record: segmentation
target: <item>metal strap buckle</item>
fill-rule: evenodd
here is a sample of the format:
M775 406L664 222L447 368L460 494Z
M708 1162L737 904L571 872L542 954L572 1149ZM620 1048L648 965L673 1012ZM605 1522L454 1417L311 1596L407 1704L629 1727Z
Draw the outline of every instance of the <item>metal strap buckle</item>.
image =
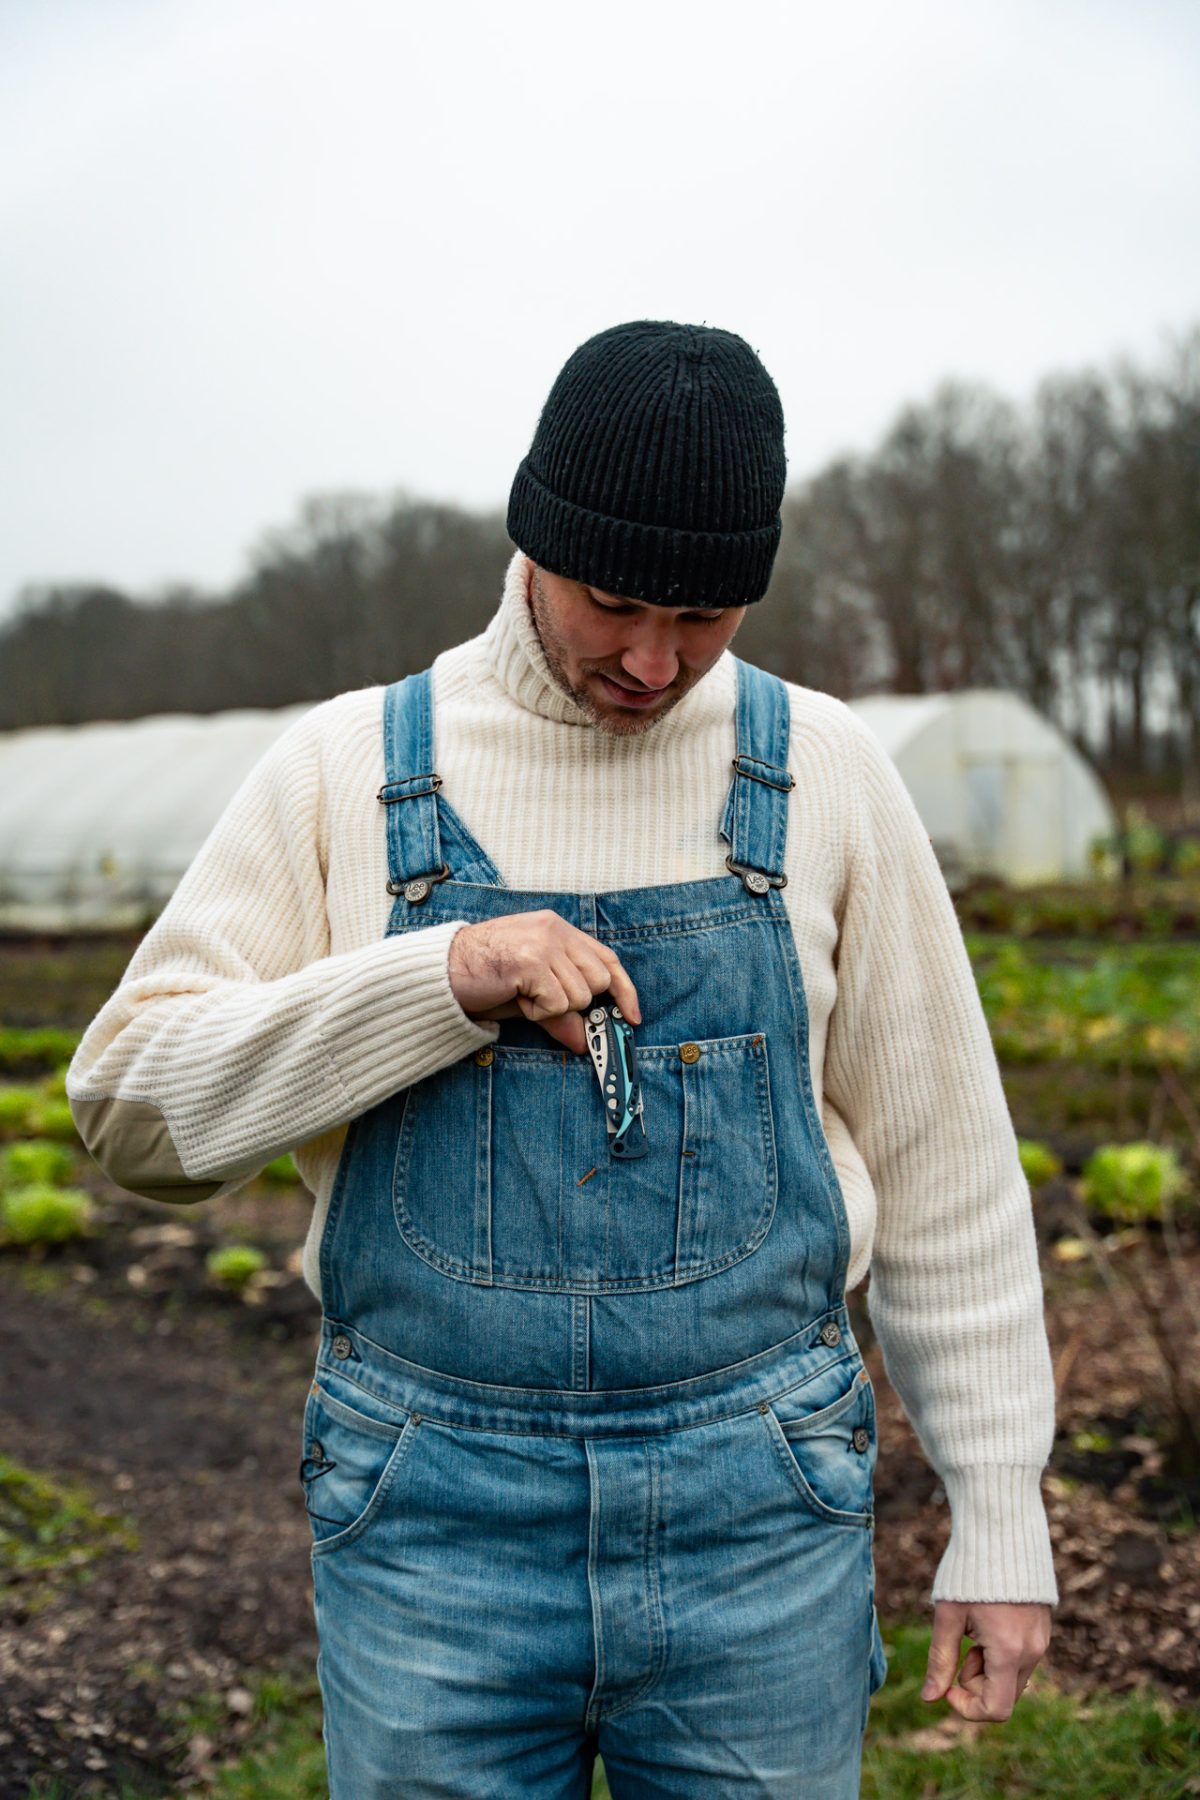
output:
M404 894L413 904L427 898L430 888L434 885L448 878L451 872L448 864L443 861L439 871L408 877L403 882L395 883L389 878L386 884L386 891L393 895Z
M729 870L740 876L747 891L752 894L761 895L766 893L770 887L781 888L787 884L787 874L772 874L749 866L734 862L731 854L727 854L725 861Z
M796 784L796 779L789 771L778 769L773 765L762 763L763 768L771 768L775 773L784 777L781 781L773 780L753 769L742 767L741 764L749 759L740 754L732 758L732 765L736 773L745 777L757 780L770 787L779 791L789 792Z
M435 772L431 771L421 775L399 778L404 781L430 781L434 784L430 789L407 793L385 794L384 788L397 783L385 783L377 793L377 799L384 804L415 798L425 797L440 790L443 785L443 779Z

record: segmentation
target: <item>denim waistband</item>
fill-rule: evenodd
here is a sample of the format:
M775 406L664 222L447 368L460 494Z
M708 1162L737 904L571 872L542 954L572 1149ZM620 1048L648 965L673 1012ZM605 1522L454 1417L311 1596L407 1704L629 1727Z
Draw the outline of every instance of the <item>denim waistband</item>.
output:
M590 1438L671 1431L730 1417L794 1390L833 1364L861 1357L844 1301L828 1309L790 1337L746 1359L683 1381L656 1386L588 1391L510 1386L475 1382L417 1365L378 1345L347 1324L327 1318L322 1323L316 1368L352 1383L383 1406L446 1424L491 1431Z

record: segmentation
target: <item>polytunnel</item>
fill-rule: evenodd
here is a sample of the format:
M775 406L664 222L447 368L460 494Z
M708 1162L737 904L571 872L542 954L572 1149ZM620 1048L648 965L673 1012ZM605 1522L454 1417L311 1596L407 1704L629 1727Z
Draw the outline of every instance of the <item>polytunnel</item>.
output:
M23 930L92 930L137 927L160 911L211 828L245 776L271 744L309 705L303 704L277 709L235 709L209 715L157 714L129 721L31 728L0 734L0 928Z
M209 715L158 714L131 721L32 728L0 734L0 930L81 931L141 927L159 912L237 787L274 740L309 707L308 703L277 709L237 709ZM1086 875L1091 838L1115 830L1113 810L1095 774L1065 736L1023 700L1001 689L913 697L877 696L850 703L895 760L952 885L968 873L992 873L1016 883Z
M856 713L870 727L893 759L914 801L951 886L969 876L995 875L1015 885L1062 879L1084 879L1090 874L1089 850L1094 838L1113 835L1118 823L1107 793L1090 765L1063 733L1020 696L1003 689L971 689L923 696L874 696L851 702Z

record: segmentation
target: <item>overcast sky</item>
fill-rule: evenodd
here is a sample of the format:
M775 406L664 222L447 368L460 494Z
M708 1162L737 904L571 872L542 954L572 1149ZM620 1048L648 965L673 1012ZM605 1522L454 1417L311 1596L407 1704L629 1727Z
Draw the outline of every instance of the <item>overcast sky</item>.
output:
M23 581L98 578L147 594L174 580L217 589L239 574L259 533L288 522L303 494L356 487L501 506L552 379L571 350L594 330L640 316L706 322L738 331L757 348L782 390L792 479L844 449L870 448L903 401L925 397L943 375L980 378L1021 400L1043 374L1129 355L1152 362L1200 312L1200 9L1190 0L863 0L843 8L812 0L456 1L440 6L368 0L5 0L0 26L0 615Z

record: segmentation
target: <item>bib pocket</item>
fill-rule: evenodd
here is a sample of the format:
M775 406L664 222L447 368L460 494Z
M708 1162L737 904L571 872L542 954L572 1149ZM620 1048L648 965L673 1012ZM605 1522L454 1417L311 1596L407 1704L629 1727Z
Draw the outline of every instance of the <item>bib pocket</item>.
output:
M856 1356L844 1360L792 1392L764 1404L761 1414L783 1468L806 1506L822 1520L853 1526L871 1526L874 1521L873 1481L877 1457L877 1434L874 1390L862 1361ZM836 1397L824 1398L832 1388Z
M392 1421L372 1417L329 1391L323 1374L312 1384L304 1410L302 1454L299 1475L313 1538L313 1555L322 1555L358 1539L379 1512L394 1484L411 1446L418 1422L414 1415L400 1414Z
M765 1239L775 1213L778 1179L766 1036L762 1032L636 1047L649 1150L627 1162L611 1156L602 1096L589 1058L566 1051L496 1043L409 1088L400 1125L393 1177L393 1210L400 1234L411 1249L446 1275L471 1282L561 1292L599 1293L671 1287L711 1276L751 1253Z

